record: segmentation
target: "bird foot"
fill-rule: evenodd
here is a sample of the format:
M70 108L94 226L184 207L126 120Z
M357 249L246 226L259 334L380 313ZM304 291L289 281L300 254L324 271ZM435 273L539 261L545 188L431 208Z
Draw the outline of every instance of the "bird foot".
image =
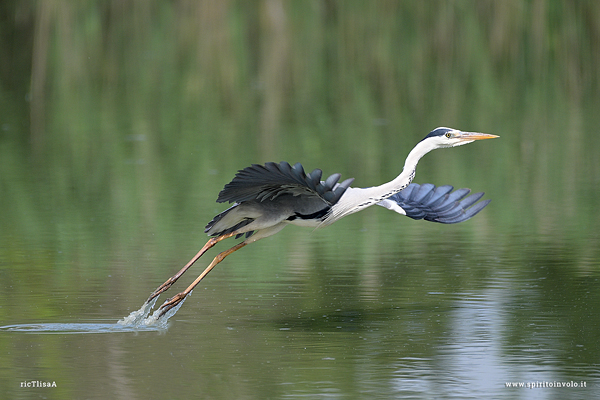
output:
M169 278L167 281L160 286L153 292L152 293L146 301L146 303L148 303L153 299L158 296L162 293L170 288L175 282L176 281L172 279L174 278Z
M182 292L170 298L163 303L159 309L160 312L159 317L161 317L167 313L170 310L175 307L179 304L186 298L187 294L187 293Z

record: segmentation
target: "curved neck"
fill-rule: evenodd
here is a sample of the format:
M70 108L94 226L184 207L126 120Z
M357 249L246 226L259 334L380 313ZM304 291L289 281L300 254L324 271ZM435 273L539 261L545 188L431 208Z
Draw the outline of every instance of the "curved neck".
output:
M418 161L427 153L436 148L432 144L427 141L421 141L413 148L407 157L402 171L396 178L391 181L378 186L366 188L348 188L342 197L341 201L334 205L329 215L324 222L325 224L333 222L345 216L361 210L379 202L399 192L411 183L414 177Z
M407 157L404 165L404 169L410 169L415 170L418 162L423 156L436 148L435 144L428 141L421 141L411 150Z
M402 172L393 180L387 183L377 187L396 188L393 194L398 192L410 184L414 177L416 172L416 167L420 159L426 154L436 148L433 144L427 141L421 141L411 150L406 159Z

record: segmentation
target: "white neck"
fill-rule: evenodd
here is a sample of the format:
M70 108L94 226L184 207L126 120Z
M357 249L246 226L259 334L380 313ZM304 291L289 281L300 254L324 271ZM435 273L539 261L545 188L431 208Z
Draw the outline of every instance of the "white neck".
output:
M385 188L381 193L385 195L386 191L392 190L393 193L380 199L380 201L400 191L410 184L414 177L416 172L416 167L420 159L426 154L436 148L435 144L428 141L421 141L411 150L406 159L402 172L393 180L385 184L375 187L378 188Z
M338 203L333 206L330 214L323 224L331 223L345 216L361 210L379 202L399 192L411 183L414 177L418 161L427 153L436 148L434 144L429 141L421 141L410 152L406 159L403 170L396 178L389 182L378 186L367 188L348 188Z

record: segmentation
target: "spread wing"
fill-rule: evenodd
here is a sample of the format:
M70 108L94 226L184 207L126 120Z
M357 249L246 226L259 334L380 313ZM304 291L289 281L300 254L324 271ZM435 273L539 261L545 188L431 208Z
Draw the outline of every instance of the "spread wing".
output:
M412 183L398 193L376 204L384 207L414 219L423 219L434 222L449 224L463 222L473 217L489 204L490 200L485 200L477 203L485 193L477 193L469 195L472 190L465 188L451 192L454 188L450 185L446 185L437 187L432 184L421 184Z
M283 194L317 196L330 205L335 204L340 198L352 182L353 178L344 181L338 185L341 174L337 173L328 177L325 181L321 181L322 171L318 168L306 174L301 164L297 163L293 166L286 162L275 163L269 161L264 165L255 164L239 171L230 183L226 184L222 191L218 194L217 202L239 203L252 200L264 201L273 200Z

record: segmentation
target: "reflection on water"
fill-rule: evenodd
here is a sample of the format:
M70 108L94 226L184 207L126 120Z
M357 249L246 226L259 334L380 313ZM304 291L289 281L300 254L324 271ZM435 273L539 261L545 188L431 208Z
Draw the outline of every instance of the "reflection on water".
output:
M532 241L505 242L498 236L487 240L465 238L459 226L446 238L445 227L431 227L395 246L364 249L357 255L347 245L337 242L345 227L341 221L341 231L335 228L311 233L298 228L276 239L266 239L225 260L203 283L170 321L169 331L142 323L150 317L151 303L128 324L101 323L97 311L107 309L117 321L123 306L132 307L165 277L159 272L152 282L136 286L131 294L106 291L101 281L88 283L86 297L76 287L62 288L61 296L77 318L89 318L90 323L58 323L66 314L59 312L42 324L17 315L23 304L42 304L52 298L53 287L40 287L38 292L18 294L2 307L8 318L0 331L0 340L8 351L2 355L2 364L11 368L0 370L4 395L18 394L18 383L24 379L52 380L63 387L65 397L86 397L86 388L112 380L116 370L126 383L96 386L97 397L113 397L126 387L131 398L186 397L199 392L214 398L296 397L455 398L507 397L526 398L590 398L598 394L600 348L598 338L598 278L583 273L540 243L541 252L531 251ZM565 382L585 382L586 388L557 389L547 388L525 389L506 388L506 383ZM385 237L393 236L399 221L387 221L376 228ZM352 232L361 243L374 232L370 229ZM138 272L125 268L120 279L130 281ZM570 241L565 241L560 251L569 253ZM163 262L159 259L146 259L147 266ZM166 379L173 384L168 389L159 383ZM22 333L54 333L50 335L26 335ZM72 335L86 332L106 335Z

